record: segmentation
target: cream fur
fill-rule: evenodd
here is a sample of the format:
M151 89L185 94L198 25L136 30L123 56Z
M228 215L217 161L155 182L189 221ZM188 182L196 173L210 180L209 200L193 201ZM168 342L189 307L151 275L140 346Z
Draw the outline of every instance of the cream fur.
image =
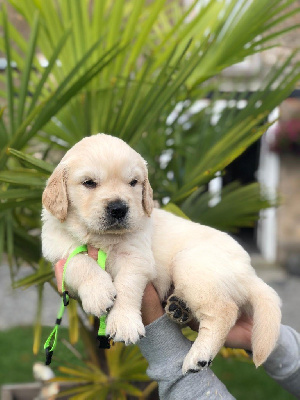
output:
M107 272L102 271L94 260L81 254L76 256L69 265L66 274L66 285L74 292L79 294L86 312L99 316L112 307L107 320L107 334L114 336L115 340L122 340L128 343L134 343L145 333L140 314L142 296L147 283L152 280L162 300L166 296L172 283L175 287L175 294L184 300L200 323L199 334L184 361L183 368L184 373L191 369L200 369L198 362L213 359L223 344L229 331L242 311L253 314L254 322L253 347L254 361L257 366L264 362L274 347L278 336L281 317L279 296L272 289L257 277L251 265L249 256L238 243L225 233L178 217L159 209L153 209L152 192L148 179L146 165L142 157L120 139L104 134L100 134L83 139L68 151L50 178L43 196L43 219L42 240L44 256L53 263L66 256L79 244L90 244L107 252ZM126 227L117 230L109 226L105 212L108 202L119 199L128 204L129 213ZM94 189L87 188L81 183L92 179L97 185ZM135 178L138 183L133 187L129 184Z

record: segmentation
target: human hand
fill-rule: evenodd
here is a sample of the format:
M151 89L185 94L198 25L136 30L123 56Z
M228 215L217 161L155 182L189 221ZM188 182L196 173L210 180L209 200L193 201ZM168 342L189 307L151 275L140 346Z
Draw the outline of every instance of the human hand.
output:
M243 349L248 351L252 351L251 342L252 333L253 325L253 319L246 315L242 315L236 322L236 323L230 331L227 337L225 344L226 347Z
M59 293L62 294L62 288L63 272L64 264L66 263L66 259L61 259L56 263L54 268L56 280L57 282L57 288Z
M142 312L142 320L145 326L148 325L153 322L164 314L164 310L161 303L159 296L154 287L150 282L146 287L144 293L142 301L141 314Z

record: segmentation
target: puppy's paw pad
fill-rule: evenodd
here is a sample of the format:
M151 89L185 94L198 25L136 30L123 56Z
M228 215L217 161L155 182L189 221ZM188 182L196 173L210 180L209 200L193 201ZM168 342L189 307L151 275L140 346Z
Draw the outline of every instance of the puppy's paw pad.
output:
M171 319L175 322L179 324L185 324L191 321L193 317L191 312L184 301L174 295L173 295L168 298L165 310L169 318Z
M193 351L193 346L185 358L183 364L182 370L183 374L185 374L191 372L200 371L207 368L208 367L212 364L212 357L201 357L201 355L199 359L199 354Z
M205 360L198 361L197 365L201 368L209 367L212 363L212 359L209 359L209 361L205 361Z
M198 361L197 366L196 368L192 368L187 371L187 373L197 373L201 371L201 370L207 368L205 367L209 367L212 363L212 361L211 358L208 362L206 361Z

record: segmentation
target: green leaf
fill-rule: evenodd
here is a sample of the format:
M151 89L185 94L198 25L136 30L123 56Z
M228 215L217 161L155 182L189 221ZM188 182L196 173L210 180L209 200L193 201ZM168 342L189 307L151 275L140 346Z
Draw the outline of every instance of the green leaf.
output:
M43 127L50 119L56 113L74 96L97 75L103 69L119 54L119 52L124 50L124 48L120 50L117 45L105 53L97 62L93 64L91 68L83 74L77 79L64 91L65 87L75 76L80 68L92 54L92 53L98 44L97 42L87 53L82 59L74 68L64 81L61 84L56 91L54 95L51 95L46 107L41 112L30 130L29 130L20 145L22 145L37 133L37 131Z
M142 27L142 29L138 36L137 40L133 47L126 65L124 73L127 75L131 72L135 64L138 57L141 53L141 50L146 40L157 17L164 6L166 0L154 0L150 5L148 9L148 17Z
M142 391L136 387L129 383L125 382L115 382L114 387L114 389L124 390L128 395L139 396L143 395L142 394Z
M40 196L32 197L28 196L25 200L21 199L14 200L10 200L5 202L0 203L0 212L2 212L6 210L13 210L18 207L23 207L21 208L27 207L31 207L41 202L41 196L39 195Z
M69 339L71 344L73 344L77 343L79 335L79 323L77 309L77 301L72 299L70 299L69 305L67 309L68 310L69 326Z
M43 297L43 293L44 285L39 285L38 290L38 298L36 316L34 326L34 333L33 350L33 354L37 356L40 347L41 337L42 328L41 321L42 315Z
M10 47L11 49L10 41L8 23L6 7L4 5L2 8L2 16L4 33L5 51L7 63L6 72L6 88L8 100L9 117L10 125L10 136L14 131L15 122L14 115L14 94L13 76L12 65L11 52Z
M25 164L31 168L33 167L35 169L45 174L51 174L55 168L49 163L32 156L17 150L8 147L7 152L10 156L11 155L16 158L25 162Z
M86 385L81 385L70 389L64 390L63 390L55 397L58 398L67 396L68 399L80 400L83 399L89 399L88 395L92 395L94 399L100 397L95 397L100 390L100 393L102 388L97 385L93 384L84 384ZM103 391L107 393L107 388L103 386ZM73 382L75 380L71 379L69 380L65 379L64 381L69 381ZM80 382L84 383L85 382L79 379L78 380L79 384ZM57 381L61 381L61 379L57 377ZM71 397L69 396L74 395L76 396ZM82 396L80 396L80 393L82 393Z
M221 200L213 207L208 204L211 197L208 192L195 194L183 203L182 207L189 217L205 225L209 225L222 230L229 231L235 231L237 227L253 226L259 215L259 211L276 205L279 199L270 196L267 192L263 193L258 183L252 183L241 187L236 181L223 188L220 194Z
M11 171L8 170L4 171L0 171L0 181L8 183L15 184L23 186L29 186L44 187L46 182L46 178L45 178L40 174L36 172L28 170L17 170Z
M15 143L16 146L20 145L21 139L21 138L25 136L24 134L26 130L30 125L36 116L39 114L45 103L42 102L41 104L34 109L33 110L23 121L21 125L17 128L13 135L8 142L13 148ZM0 150L0 169L3 169L7 161L7 148L5 147L1 149Z
M9 189L0 191L0 200L10 200L29 199L27 198L32 199L41 198L42 194L42 190L32 190L28 191L28 189L13 189L9 188Z
M189 219L189 218L176 204L172 203L169 203L163 207L164 210L169 212L182 218L190 220Z
M23 116L25 105L25 101L28 94L28 90L29 80L31 72L34 55L35 55L39 24L39 17L38 13L35 13L34 19L33 23L27 51L24 68L22 72L21 82L18 95L19 99L18 100L18 105L17 122L19 126L23 120Z
M5 236L6 242L6 250L10 271L12 282L14 279L13 263L14 249L14 244L13 223L13 217L11 213L11 212L7 213L6 212L5 219L5 232L6 238Z
M70 30L68 30L60 39L58 44L54 50L52 54L48 64L44 71L44 72L37 86L34 91L29 109L28 110L27 114L30 114L33 110L38 100L42 93L42 90L49 76L53 70L54 67L58 60L58 57L64 47L67 40L70 34Z
M54 277L54 272L49 270L42 273L38 272L30 275L17 281L15 281L13 287L16 288L21 288L21 287L25 289L29 288L29 287L43 284L47 282Z

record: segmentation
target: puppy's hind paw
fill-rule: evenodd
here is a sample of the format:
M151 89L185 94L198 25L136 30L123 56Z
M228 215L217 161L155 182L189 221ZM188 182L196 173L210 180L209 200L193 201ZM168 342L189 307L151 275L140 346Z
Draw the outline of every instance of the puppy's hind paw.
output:
M189 369L184 373L196 373L207 367L208 367L212 364L212 360L211 359L207 362L208 361L198 361L197 366L197 367Z
M193 351L193 347L191 349L185 358L183 364L182 370L183 374L194 372L197 372L207 368L208 367L212 364L212 358L210 357L206 358L202 356L199 360L199 354L197 354Z
M186 324L191 321L193 317L191 311L183 300L174 295L172 295L167 299L167 303L165 307L166 315L167 313L168 317L178 324Z
M203 360L204 361L198 361L197 366L198 364L199 368L203 368L208 367L212 364L212 360L210 359L208 362Z

